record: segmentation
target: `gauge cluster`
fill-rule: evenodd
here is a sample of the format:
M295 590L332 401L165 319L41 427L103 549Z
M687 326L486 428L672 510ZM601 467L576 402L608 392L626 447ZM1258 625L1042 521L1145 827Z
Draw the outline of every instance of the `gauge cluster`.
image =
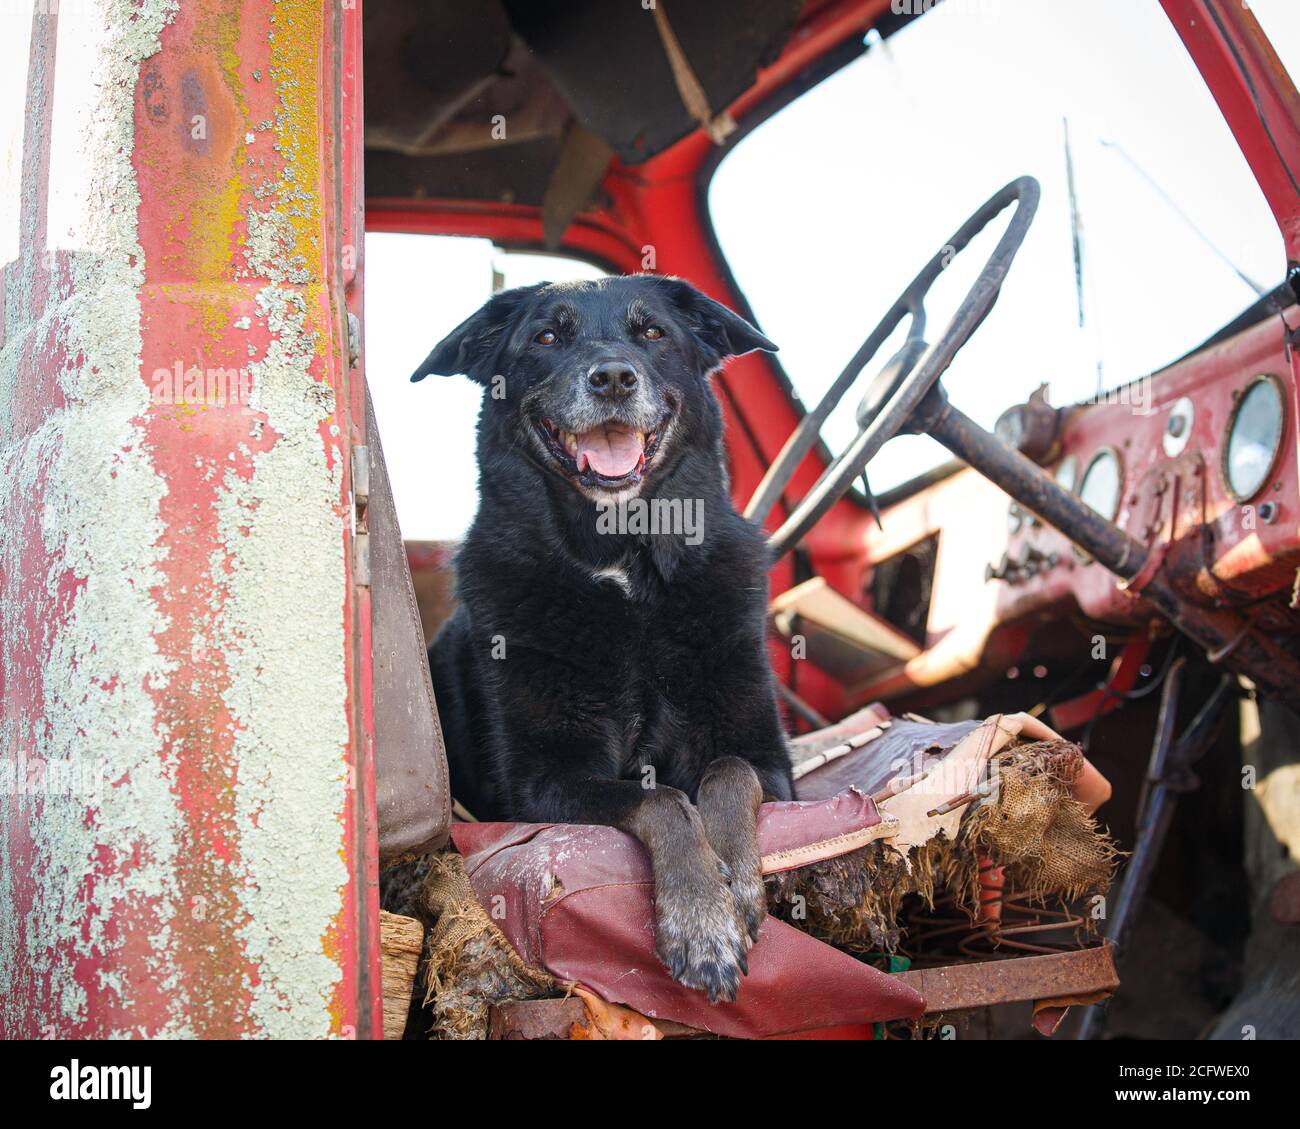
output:
M1201 353L1098 402L1060 410L1047 457L1039 460L1056 481L1102 517L1119 525L1181 582L1188 599L1201 603L1243 604L1295 588L1300 556L1300 488L1297 483L1296 392L1285 342L1276 323L1262 323L1223 346ZM1003 496L1005 540L985 558L985 582L1000 586L999 611L1011 617L1070 597L1085 614L1101 619L1133 620L1145 614L1142 603L1069 539L1068 533L1046 525L1019 503Z
M1062 410L1052 460L1045 465L1057 483L1178 569L1188 583L1189 598L1242 603L1294 583L1300 556L1300 499L1297 495L1296 394L1289 356L1276 323L1265 323L1224 346L1190 358L1148 379L1140 390L1120 389L1107 401ZM1068 583L1083 604L1100 613L1121 611L1113 578L1075 547L1062 532L1030 522L1014 501L1008 515L1008 542L1003 558L988 569L990 577L1024 589L1035 582L1048 588L1047 574L1057 570L1077 572Z
M1268 631L1300 635L1300 609L1292 606L1300 572L1300 472L1297 466L1297 392L1284 334L1273 319L1148 378L1139 395L1122 389L1109 401L1068 407L1057 413L1055 434L1037 435L1041 452L1022 451L1068 490L1140 543L1183 600L1202 607L1237 607ZM849 533L866 552L840 552L842 575L829 548L823 555L825 576L843 591L861 590L862 578L850 570L888 559L930 538L936 545L924 655L909 667L908 685L935 685L959 671L989 670L1016 653L1025 632L1056 622L1090 622L1096 631L1125 630L1153 620L1157 613L1140 595L1079 549L1066 533L1051 526L969 467L926 485L884 509L881 529L867 512ZM891 688L873 685L862 692L882 695Z

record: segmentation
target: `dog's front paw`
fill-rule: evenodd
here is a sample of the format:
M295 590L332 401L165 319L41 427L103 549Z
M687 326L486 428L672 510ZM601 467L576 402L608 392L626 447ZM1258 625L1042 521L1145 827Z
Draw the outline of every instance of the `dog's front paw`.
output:
M711 1003L736 1000L741 976L748 972L746 952L749 946L732 893L720 878L714 881L696 883L661 881L656 886L656 948L659 956L676 980L688 987L706 992Z

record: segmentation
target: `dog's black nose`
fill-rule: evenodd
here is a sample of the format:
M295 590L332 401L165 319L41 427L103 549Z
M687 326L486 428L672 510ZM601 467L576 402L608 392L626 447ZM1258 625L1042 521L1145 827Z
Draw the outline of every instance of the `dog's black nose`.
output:
M613 399L625 397L634 391L638 382L638 376L635 370L625 362L614 361L600 364L591 369L588 376L589 385L596 395Z

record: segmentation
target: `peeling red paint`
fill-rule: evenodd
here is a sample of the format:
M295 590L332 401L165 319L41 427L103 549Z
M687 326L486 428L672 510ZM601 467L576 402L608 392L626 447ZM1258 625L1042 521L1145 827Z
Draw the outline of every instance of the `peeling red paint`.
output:
M257 373L236 403L149 403L121 451L157 478L157 578L132 598L157 624L152 677L111 638L93 644L105 696L144 689L152 706L153 765L168 791L130 842L103 840L83 858L49 836L46 797L4 805L3 844L13 903L0 909L0 1035L378 1035L376 861L365 798L373 786L369 693L368 596L352 586L349 450L365 438L357 381L349 378L340 235L335 148L343 66L332 5L313 0L206 0L171 11L158 49L134 74L131 164L140 198L131 268L141 266L139 380L152 394L161 374L230 370ZM51 457L29 444L23 456L36 468L33 495L4 514L19 521L6 562L31 588L18 624L5 624L1 690L4 753L36 743L61 690L41 679L95 577L52 557L42 535L41 500ZM59 372L87 362L53 347L59 326L25 340L17 375L24 387L0 436L6 449L46 426L56 442L67 399ZM44 244L56 20L37 16L33 36L33 98L24 157L33 210L22 224L27 247ZM296 686L285 680L283 657L250 627L277 619L305 625L304 670L328 672L324 684ZM258 601L259 552L297 539L308 555L305 590L267 584L272 598ZM21 284L33 315L50 300L50 271L5 269L5 289ZM299 740L280 740L271 728L249 729L285 702L302 711ZM131 521L133 515L99 513L89 497L76 522ZM72 288L75 263L63 252L52 261L54 277ZM58 907L45 905L54 875L66 872L69 892ZM360 11L341 16L351 52L359 52ZM92 803L82 824L89 840L106 831ZM287 250L288 272L265 260L266 249ZM104 783L114 790L143 787L127 774ZM286 785L301 765L306 800ZM280 516L272 530L258 517L270 504ZM135 5L103 0L114 19ZM123 876L155 875L136 887ZM313 474L294 477L295 458ZM302 924L321 920L312 940Z

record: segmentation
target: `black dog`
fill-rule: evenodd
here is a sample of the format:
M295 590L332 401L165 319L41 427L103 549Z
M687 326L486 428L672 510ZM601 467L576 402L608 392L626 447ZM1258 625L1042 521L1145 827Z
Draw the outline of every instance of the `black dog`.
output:
M717 998L734 999L766 909L754 831L759 802L792 797L792 777L764 643L768 558L763 535L732 508L723 463L721 414L708 380L726 356L777 348L745 320L678 279L647 275L525 287L498 294L437 346L413 376L466 374L486 387L478 428L481 505L458 558L458 609L429 650L456 797L478 818L609 824L637 836L648 849L654 872L657 952L677 980Z

